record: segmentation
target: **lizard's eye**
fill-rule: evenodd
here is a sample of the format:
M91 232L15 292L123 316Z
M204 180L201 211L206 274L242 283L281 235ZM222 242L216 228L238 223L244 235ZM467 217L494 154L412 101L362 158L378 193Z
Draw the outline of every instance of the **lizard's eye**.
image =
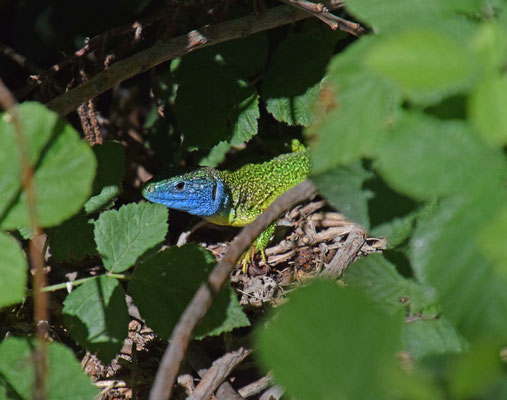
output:
M183 190L185 186L185 182L181 181L180 181L174 185L175 189L179 191Z

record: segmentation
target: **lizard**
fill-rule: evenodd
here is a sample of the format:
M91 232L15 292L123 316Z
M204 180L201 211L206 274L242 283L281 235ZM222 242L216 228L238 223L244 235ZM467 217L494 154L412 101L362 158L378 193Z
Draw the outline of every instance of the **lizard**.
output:
M192 171L172 175L164 179L155 178L147 182L142 191L143 196L151 202L162 204L169 208L180 210L201 217L214 224L241 227L252 222L280 195L307 178L311 171L311 163L308 150L295 138L292 143L292 152L280 155L268 161L261 163L249 163L235 170L219 170L209 167L200 167ZM264 251L276 228L277 220L256 239L248 251L244 254L240 260L243 272L246 273L249 259L253 260L254 253L260 252L263 260L267 263Z

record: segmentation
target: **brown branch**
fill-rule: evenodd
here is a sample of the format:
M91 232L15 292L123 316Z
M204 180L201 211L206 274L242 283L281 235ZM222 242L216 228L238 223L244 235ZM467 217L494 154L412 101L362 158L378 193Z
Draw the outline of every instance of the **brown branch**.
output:
M338 29L356 36L361 36L365 31L363 27L360 24L351 22L336 16L328 11L330 7L337 8L345 6L343 1L330 1L327 7L321 3L314 3L304 0L279 0L282 2L304 11L314 16L324 22L334 30Z
M113 64L106 70L98 74L87 82L52 100L46 105L62 116L74 111L79 105L111 88L115 85L138 74L146 71L164 62L204 47L251 35L255 33L291 23L312 16L306 12L286 6L281 6L270 9L259 15L251 14L244 17L210 26L206 26L169 40L161 40L151 47L132 56Z
M135 32L134 41L138 41L138 33L141 28L149 26L165 18L171 14L174 10L166 10L140 22L137 21L127 26L117 28L113 28L88 40L86 44L80 49L64 58L45 71L35 70L38 74L29 76L29 83L23 88L16 92L17 97L21 99L45 81L49 80L53 76L68 66L80 61L81 58L101 47L106 37L109 39L119 36L129 34Z
M191 366L198 374L202 378L204 377L211 363L210 359L202 351L195 343L190 343L186 355L186 359ZM243 397L239 395L228 381L226 379L218 388L215 393L216 400L243 400ZM192 389L189 393L189 395L196 389L192 385ZM180 381L181 374L178 378L178 383L181 384ZM192 383L193 385L193 378Z
M191 396L186 399L191 400L208 399L213 392L218 388L236 366L252 353L252 350L241 348L237 350L226 354L213 362L212 366L206 371L199 384L195 389Z
M44 255L41 247L36 243L42 233L37 215L33 168L29 160L28 152L21 121L17 110L17 103L13 95L5 85L2 79L0 79L0 105L4 110L13 126L19 152L22 175L22 183L25 194L30 223L31 232L33 236L29 244L29 256L31 265L34 270L33 286L34 302L34 318L36 327L37 345L33 353L35 376L34 399L44 399L46 390L47 365L46 358L46 342L48 330L48 295L40 290L46 285L46 276L44 270Z
M343 272L354 260L366 240L366 236L364 232L357 224L350 232L344 244L337 252L334 257L324 270L321 275L335 279L339 277Z
M181 316L179 321L173 331L168 345L156 375L155 381L150 393L150 400L168 399L172 391L174 382L192 334L193 330L208 310L215 296L223 286L240 257L260 234L281 214L299 202L314 195L316 191L311 181L307 180L288 191L274 201L263 214L258 217L255 221L244 228L231 244L222 260L217 264L209 276L206 283L202 284Z

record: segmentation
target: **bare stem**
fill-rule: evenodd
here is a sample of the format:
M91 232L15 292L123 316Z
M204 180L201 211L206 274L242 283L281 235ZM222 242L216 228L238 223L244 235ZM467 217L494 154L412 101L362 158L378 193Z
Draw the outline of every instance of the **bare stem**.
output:
M28 157L27 147L23 133L22 122L17 111L17 101L0 78L0 106L5 110L8 117L13 126L19 151L22 175L22 183L26 198L31 230L33 236L29 244L29 257L33 272L34 316L36 328L37 344L33 354L35 374L35 383L33 399L45 399L47 370L46 350L48 327L48 295L42 291L46 284L46 276L44 270L44 255L41 249L35 242L36 237L42 234L36 209L36 198L34 184L34 171Z
M149 48L125 59L112 64L109 68L93 77L87 82L50 101L47 106L54 110L62 116L66 115L88 100L101 94L120 82L146 71L164 62L184 55L198 49L230 40L245 37L255 33L298 21L312 16L305 11L286 6L282 6L269 9L261 14L251 14L244 17L210 26L205 26L181 36L167 40L161 40Z

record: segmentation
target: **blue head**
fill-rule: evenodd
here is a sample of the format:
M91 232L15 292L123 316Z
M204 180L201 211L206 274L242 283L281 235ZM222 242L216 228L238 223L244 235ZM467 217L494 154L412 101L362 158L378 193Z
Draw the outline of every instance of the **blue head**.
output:
M229 196L225 189L224 184L215 171L210 168L201 168L191 172L176 175L167 179L159 180L154 179L146 184L142 193L145 198L152 202L162 204L169 208L185 211L191 214L203 217L213 216L221 212L226 206Z

